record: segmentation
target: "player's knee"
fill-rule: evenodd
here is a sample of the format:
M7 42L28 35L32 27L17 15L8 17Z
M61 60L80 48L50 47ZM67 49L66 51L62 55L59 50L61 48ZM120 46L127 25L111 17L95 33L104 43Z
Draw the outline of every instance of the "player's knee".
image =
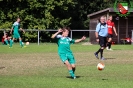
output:
M108 38L110 39L107 41L111 42L112 40L112 38Z
M68 66L71 66L69 62L68 61L67 59L64 63L65 64Z
M71 68L76 68L75 64L70 65L73 67Z

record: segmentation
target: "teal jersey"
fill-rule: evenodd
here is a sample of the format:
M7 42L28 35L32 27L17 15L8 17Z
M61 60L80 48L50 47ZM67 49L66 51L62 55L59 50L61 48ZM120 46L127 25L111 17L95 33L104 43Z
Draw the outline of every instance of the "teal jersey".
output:
M75 40L72 40L72 39L68 37L63 37L62 35L58 35L56 36L57 40L58 48L58 53L61 54L72 54L72 52L70 48L70 45L75 43Z
M18 22L14 22L13 27L14 33L19 33L20 25Z

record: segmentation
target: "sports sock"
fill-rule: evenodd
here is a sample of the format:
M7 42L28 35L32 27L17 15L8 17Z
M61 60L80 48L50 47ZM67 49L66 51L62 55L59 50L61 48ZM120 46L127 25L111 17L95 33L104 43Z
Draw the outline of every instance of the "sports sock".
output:
M13 42L10 38L10 47L12 47Z
M101 58L103 57L103 49L100 50Z
M97 54L101 51L101 47L96 53Z
M22 47L23 47L22 40L19 41L19 42L21 46Z
M107 47L109 47L110 43L111 42L107 42Z
M70 73L71 77L75 77L75 73L74 75L73 70L69 70L69 75Z
M8 40L5 40L6 45L10 44L8 42Z
M73 73L75 73L76 68L74 67L72 67Z
M111 47L111 41L109 44L109 50Z

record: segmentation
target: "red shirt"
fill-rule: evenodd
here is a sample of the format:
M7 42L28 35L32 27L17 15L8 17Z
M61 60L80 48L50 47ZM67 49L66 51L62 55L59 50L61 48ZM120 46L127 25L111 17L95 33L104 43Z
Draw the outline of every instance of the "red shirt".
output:
M109 19L107 22L108 28L108 32L109 34L113 34L113 27L115 26L113 21L112 23Z
M5 37L3 35L2 39L2 43L4 43ZM8 38L8 35L6 35L6 38Z

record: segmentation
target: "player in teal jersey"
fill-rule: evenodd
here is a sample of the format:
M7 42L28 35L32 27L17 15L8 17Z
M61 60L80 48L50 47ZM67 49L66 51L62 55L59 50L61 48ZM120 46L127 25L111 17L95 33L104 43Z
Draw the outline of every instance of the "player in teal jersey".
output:
M20 21L20 17L19 19L18 17L16 23L15 21L10 32L12 35L12 30L13 32L13 39L14 40L10 41L10 47L8 48L11 48L13 43L15 39L19 39L19 42L21 46L22 48L23 46L22 40L19 33L19 30L23 31L25 34L25 31L21 28L20 27L20 23L19 25Z
M76 43L80 42L81 41L86 39L86 37L84 36L80 39L74 40L68 37L68 36L70 29L69 27L65 27L63 28L58 30L58 32L57 32L54 34L53 34L51 38L54 38L52 39L56 38L57 39L58 49L58 53L60 57L60 58L62 61L66 66L69 71L70 74L73 79L77 78L76 77L74 73L75 71L76 66L75 65L75 59L71 50L70 49L70 45ZM58 34L62 32L62 35Z

